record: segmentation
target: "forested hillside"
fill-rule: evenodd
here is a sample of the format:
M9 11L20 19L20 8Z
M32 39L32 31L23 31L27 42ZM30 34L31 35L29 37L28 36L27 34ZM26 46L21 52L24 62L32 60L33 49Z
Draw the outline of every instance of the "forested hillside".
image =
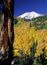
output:
M33 20L27 20L19 18L14 19L14 42L13 46L14 50L13 49L14 56L16 59L14 62L17 62L14 64L18 65L16 64L21 65L47 65L47 15L45 15L45 16L32 19ZM18 61L16 61L16 60L17 60Z

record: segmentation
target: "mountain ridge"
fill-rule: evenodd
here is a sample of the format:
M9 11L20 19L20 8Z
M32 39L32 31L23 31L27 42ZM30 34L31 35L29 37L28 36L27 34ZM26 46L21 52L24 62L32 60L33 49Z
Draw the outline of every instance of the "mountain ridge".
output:
M43 15L33 11L31 12L26 12L23 14L17 17L19 18L30 19L32 19L38 17L43 16Z

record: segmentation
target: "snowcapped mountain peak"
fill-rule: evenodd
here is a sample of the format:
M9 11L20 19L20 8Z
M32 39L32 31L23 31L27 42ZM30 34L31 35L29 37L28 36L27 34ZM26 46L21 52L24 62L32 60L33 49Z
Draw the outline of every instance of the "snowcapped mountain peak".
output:
M38 17L43 16L43 15L33 11L31 12L27 12L17 17L20 18L31 19Z

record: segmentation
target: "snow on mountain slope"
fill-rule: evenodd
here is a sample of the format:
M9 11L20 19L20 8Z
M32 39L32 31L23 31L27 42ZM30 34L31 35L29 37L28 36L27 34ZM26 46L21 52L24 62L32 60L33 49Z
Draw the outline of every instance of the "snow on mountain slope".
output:
M37 13L33 11L31 12L27 12L17 17L20 18L31 19L41 16L44 16L41 14Z

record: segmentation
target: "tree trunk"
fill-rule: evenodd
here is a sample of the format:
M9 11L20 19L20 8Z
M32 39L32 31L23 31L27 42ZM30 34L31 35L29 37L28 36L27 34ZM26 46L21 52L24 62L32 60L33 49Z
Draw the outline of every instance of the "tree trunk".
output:
M1 38L0 43L2 48L3 48L5 54L5 58L7 55L10 60L10 63L13 57L12 51L13 49L13 45L14 35L13 22L13 14L14 10L13 12L14 8L13 10L14 6L14 3L13 5L14 1L12 0L4 0L3 5L2 11L3 15L3 21L1 29L0 38Z

